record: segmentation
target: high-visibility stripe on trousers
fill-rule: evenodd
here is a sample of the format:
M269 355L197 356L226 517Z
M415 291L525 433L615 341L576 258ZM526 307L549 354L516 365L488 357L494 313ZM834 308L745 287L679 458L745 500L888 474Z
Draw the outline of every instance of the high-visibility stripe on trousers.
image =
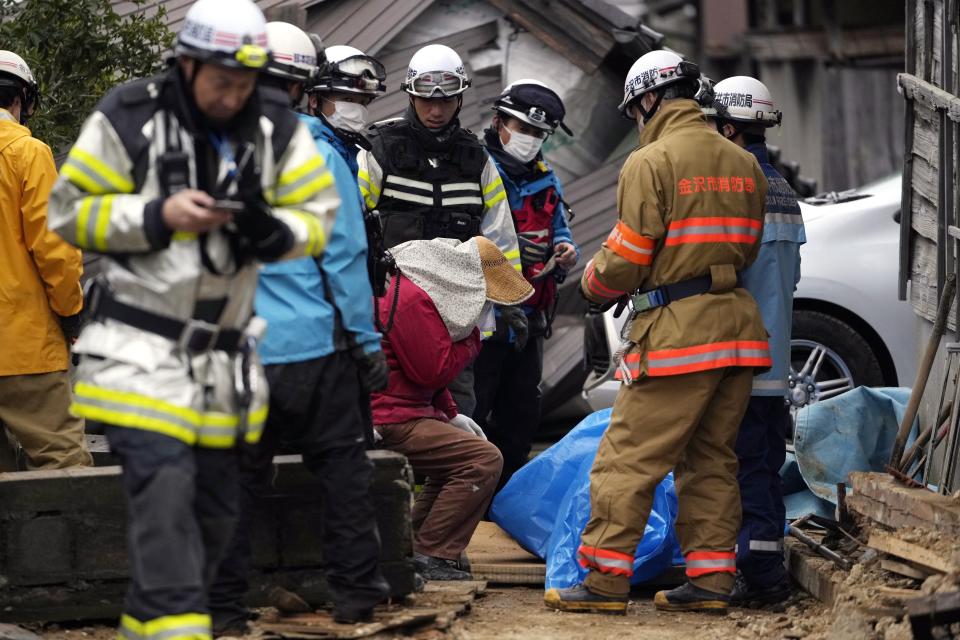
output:
M685 557L686 563L686 575L690 577L697 577L713 573L736 573L736 553L732 551L695 551L687 553Z
M592 568L604 573L629 577L633 575L633 556L612 550L608 550L582 545L578 548L577 555L578 562L585 568Z
M194 613L181 614L164 616L145 621L140 621L127 614L122 615L118 632L118 640L208 640L212 637L210 616L206 614Z

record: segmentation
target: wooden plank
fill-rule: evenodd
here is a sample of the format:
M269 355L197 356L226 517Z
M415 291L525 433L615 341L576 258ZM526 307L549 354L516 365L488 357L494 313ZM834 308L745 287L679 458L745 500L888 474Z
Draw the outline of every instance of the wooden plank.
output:
M955 538L960 536L960 502L948 496L942 496L924 489L910 488L900 485L889 475L876 472L854 472L849 475L849 484L854 492L847 500L856 501L850 505L852 509L890 528L898 528L906 526L917 526L936 531Z
M897 75L897 82L905 98L914 100L932 109L945 111L948 118L956 122L960 122L960 97L942 89L931 82L927 82L911 74L903 73Z
M546 565L529 563L471 563L471 572L475 578L481 579L496 584L543 585L546 577Z
M932 574L937 573L926 568L915 565L907 561L903 561L884 556L880 561L881 568L888 571L910 578L920 580L924 580Z
M872 531L869 536L868 545L872 548L908 561L934 571L944 573L948 573L956 568L948 560L937 553L921 545L903 540L894 535L876 531Z

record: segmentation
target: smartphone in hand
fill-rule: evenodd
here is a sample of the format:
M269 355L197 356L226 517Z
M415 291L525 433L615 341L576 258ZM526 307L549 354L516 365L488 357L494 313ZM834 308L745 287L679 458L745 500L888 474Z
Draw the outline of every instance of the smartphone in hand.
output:
M217 199L210 208L213 209L225 211L233 213L241 213L246 209L246 205L242 201L225 199L221 200Z

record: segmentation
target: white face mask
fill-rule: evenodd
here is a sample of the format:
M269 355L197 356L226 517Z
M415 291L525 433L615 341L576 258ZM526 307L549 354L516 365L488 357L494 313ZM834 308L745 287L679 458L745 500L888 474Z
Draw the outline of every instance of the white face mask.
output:
M334 114L325 117L332 126L339 129L343 129L354 132L360 132L365 128L368 116L368 108L362 104L344 101L329 101L324 98L325 101L329 102L335 106L335 110Z
M538 137L520 133L508 128L510 139L502 145L504 150L512 156L524 163L529 162L534 159L543 145L544 139Z

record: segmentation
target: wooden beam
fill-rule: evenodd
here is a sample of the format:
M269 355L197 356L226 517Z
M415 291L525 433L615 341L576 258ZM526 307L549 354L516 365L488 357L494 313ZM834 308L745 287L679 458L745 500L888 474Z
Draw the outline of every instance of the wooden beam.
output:
M923 580L937 572L916 565L908 561L897 560L889 557L885 557L880 559L880 565L882 569L907 577L918 580Z
M909 100L913 100L935 111L946 111L948 118L955 122L960 122L960 97L946 91L911 74L900 73L897 79L898 85L901 89L905 98Z
M838 43L833 48L824 32L820 31L790 32L780 32L748 35L746 39L747 48L753 58L762 61L805 59L824 60L903 55L905 44L905 38L902 27L892 28L853 30L844 30Z
M948 573L956 568L948 560L937 553L921 545L903 540L892 534L876 531L872 531L869 536L868 545L872 548L908 561L935 572Z
M825 604L832 606L839 593L841 585L846 574L838 570L832 562L816 555L800 542L792 538L787 538L784 542L787 568L794 580L810 594Z

